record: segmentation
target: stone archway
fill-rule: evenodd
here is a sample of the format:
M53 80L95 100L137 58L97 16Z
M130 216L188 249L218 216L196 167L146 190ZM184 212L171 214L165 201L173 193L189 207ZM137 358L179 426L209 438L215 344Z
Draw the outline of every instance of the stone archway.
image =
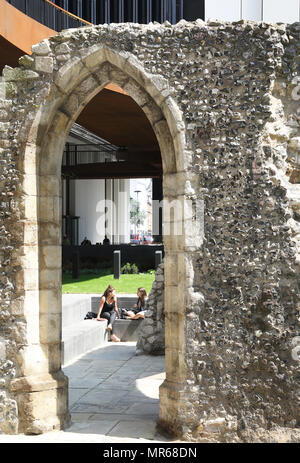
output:
M236 24L196 21L192 24L182 21L175 26L155 24L144 25L124 24L68 30L33 47L33 55L21 58L19 69L6 68L3 73L6 95L0 101L0 225L1 229L0 322L0 431L35 433L61 427L68 421L67 381L60 369L60 229L60 162L66 135L81 109L107 82L114 82L128 92L144 110L153 126L161 148L164 176L164 198L187 204L187 213L181 223L183 234L165 236L165 287L167 378L160 391L160 425L176 435L230 442L250 429L270 429L273 425L295 427L299 421L298 391L299 297L299 185L291 185L285 161L287 154L299 148L298 101L294 50L299 41L298 25L273 25L242 22ZM205 201L205 238L197 216L197 208ZM274 96L281 99L284 109L275 114ZM179 223L172 215L164 225Z
M24 230L23 264L19 283L24 291L23 301L27 332L27 341L19 358L22 376L14 381L13 388L19 407L19 430L28 433L37 433L65 426L69 419L67 398L68 392L67 380L61 370L61 214L60 207L61 159L67 135L80 112L97 93L109 83L115 83L126 91L143 109L152 125L161 149L164 179L164 199L177 200L183 205L185 199L184 146L184 126L180 112L171 96L167 80L147 74L135 57L129 53L119 53L101 45L86 49L80 58L74 59L61 67L48 87L46 97L29 124L24 146L23 178L25 215ZM185 268L189 265L184 254L185 244L184 235L176 236L171 234L165 237L165 255L166 288L165 295L166 317L166 381L161 389L160 416L161 425L168 427L168 420L176 421L179 395L185 384L184 342L184 315L182 308L185 303L186 284ZM35 59L46 65L49 59L38 55ZM35 48L37 54L47 44L43 43Z

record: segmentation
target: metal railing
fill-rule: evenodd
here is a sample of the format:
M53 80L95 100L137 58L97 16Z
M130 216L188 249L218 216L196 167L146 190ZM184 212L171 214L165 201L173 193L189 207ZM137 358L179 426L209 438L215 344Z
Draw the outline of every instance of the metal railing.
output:
M185 13L189 7L189 0L51 0L7 0L10 4L29 16L50 28L59 32L64 29L80 27L94 24L131 22L140 23L148 23L152 21L163 22L167 20L173 24L177 22L184 17ZM199 0L199 13L204 0ZM196 15L196 17L200 17L200 14Z
M10 4L32 18L51 29L55 30L59 32L65 29L82 27L85 26L93 24L65 10L52 2L48 0L5 0Z

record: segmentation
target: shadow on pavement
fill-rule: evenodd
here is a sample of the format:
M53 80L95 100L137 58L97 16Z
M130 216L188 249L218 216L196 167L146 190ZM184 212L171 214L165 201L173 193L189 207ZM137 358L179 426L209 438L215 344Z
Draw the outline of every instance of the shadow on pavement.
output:
M83 356L75 362L62 369L69 378L69 407L73 422L66 432L101 435L118 439L134 439L159 440L166 439L156 433L156 426L159 410L159 387L165 379L165 365L164 356L135 356L136 343L119 343L109 345L90 352Z

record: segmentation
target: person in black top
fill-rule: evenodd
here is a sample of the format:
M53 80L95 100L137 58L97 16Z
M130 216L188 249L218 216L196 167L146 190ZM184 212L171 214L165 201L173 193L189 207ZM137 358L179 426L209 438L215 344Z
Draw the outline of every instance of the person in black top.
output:
M147 293L145 289L145 288L140 287L142 288L138 288L137 295L138 297L137 304L135 304L132 310L128 311L127 310L126 317L127 319L136 320L136 319L145 318L146 309L146 301Z
M117 299L116 295L115 290L110 284L101 298L97 318L98 321L102 321L104 319L108 320L107 330L111 332L110 340L116 342L120 342L120 339L114 334L113 329L113 325L117 315L119 314L117 304Z

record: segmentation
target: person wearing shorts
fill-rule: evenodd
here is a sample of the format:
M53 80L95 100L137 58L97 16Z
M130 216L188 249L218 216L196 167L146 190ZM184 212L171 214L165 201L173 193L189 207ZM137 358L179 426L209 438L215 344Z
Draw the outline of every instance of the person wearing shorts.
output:
M126 312L126 318L129 319L134 320L141 319L145 318L146 312L147 314L146 305L146 301L147 293L145 289L146 288L138 288L137 294L138 298L137 302L134 306L132 310Z

